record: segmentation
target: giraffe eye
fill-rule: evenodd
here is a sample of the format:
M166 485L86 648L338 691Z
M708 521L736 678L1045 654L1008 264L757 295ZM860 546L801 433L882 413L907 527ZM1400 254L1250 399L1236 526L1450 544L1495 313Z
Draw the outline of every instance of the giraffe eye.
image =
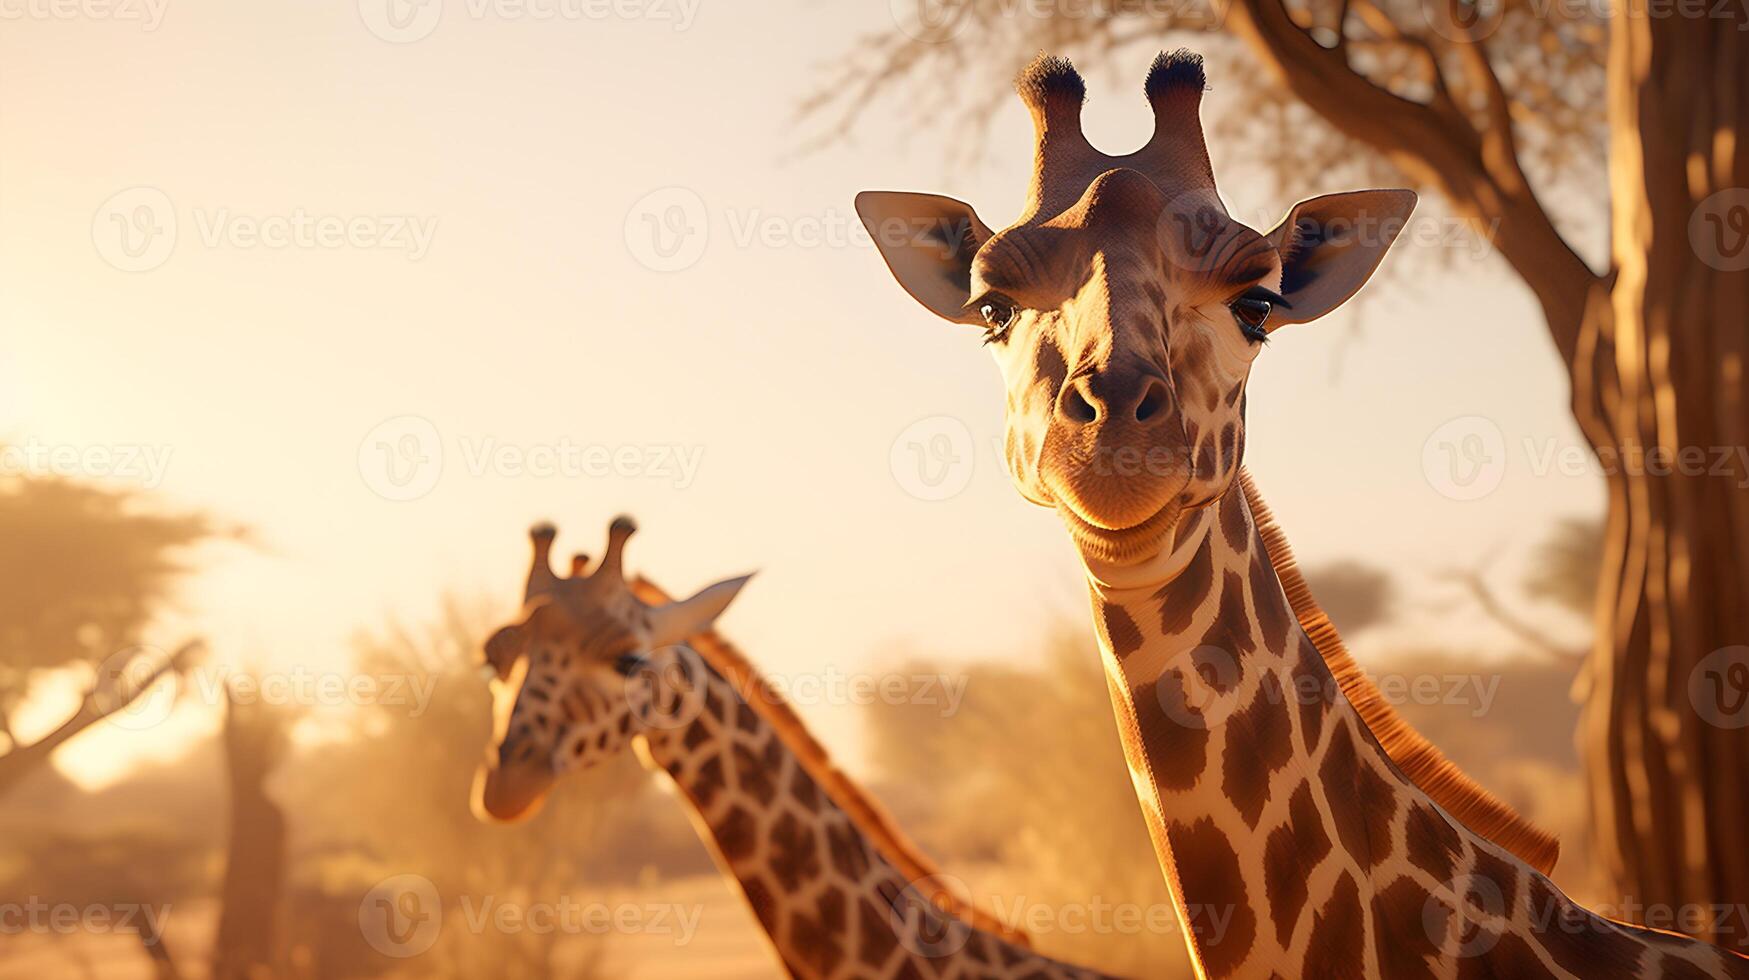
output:
M1246 338L1254 343L1267 342L1268 332L1264 326L1273 309L1273 305L1269 300L1254 296L1244 295L1230 303L1230 309L1243 334Z
M985 298L978 304L978 311L986 325L983 342L987 344L1000 342L1006 339L1017 317L1017 310L1013 303L1002 297L993 295Z
M622 676L629 677L650 666L650 661L640 653L630 652L619 655L614 662L614 670Z

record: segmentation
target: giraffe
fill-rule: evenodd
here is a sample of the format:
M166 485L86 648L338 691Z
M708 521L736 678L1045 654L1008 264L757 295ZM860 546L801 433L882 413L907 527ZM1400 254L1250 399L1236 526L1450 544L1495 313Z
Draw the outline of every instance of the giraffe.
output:
M967 204L938 195L865 191L855 205L895 278L921 305L948 320L981 328L1006 385L1005 460L1018 491L1060 515L1083 562L1115 713L1137 794L1201 976L1220 978L1749 977L1749 962L1695 940L1614 922L1577 906L1548 880L1557 845L1473 784L1398 718L1345 653L1297 574L1284 540L1242 468L1248 371L1276 328L1317 319L1351 297L1379 265L1417 200L1409 190L1373 190L1319 197L1295 205L1277 228L1261 234L1229 217L1216 190L1198 115L1206 82L1200 57L1183 50L1156 58L1143 87L1156 121L1148 144L1124 157L1098 152L1080 130L1085 85L1069 61L1041 54L1016 83L1035 124L1034 172L1020 218L994 233ZM1230 909L1224 924L1205 913Z
M513 820L533 812L560 774L590 767L629 747L674 781L720 865L753 910L774 952L791 976L822 980L901 977L1098 978L1104 975L1036 953L1025 937L947 890L939 871L896 830L881 809L833 764L784 700L749 663L708 628L748 580L745 576L720 582L676 603L649 582L624 580L623 547L635 528L628 518L611 524L606 553L591 573L580 555L565 578L551 571L552 526L533 530L534 558L519 620L494 632L484 647L494 692L494 737L476 781L474 807L484 819Z

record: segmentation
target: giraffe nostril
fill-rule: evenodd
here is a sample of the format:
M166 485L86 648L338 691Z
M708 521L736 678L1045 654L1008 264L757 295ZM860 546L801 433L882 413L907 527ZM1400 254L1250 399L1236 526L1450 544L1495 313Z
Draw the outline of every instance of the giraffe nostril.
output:
M1137 422L1147 422L1154 418L1163 414L1168 404L1168 392L1164 381L1157 378L1149 378L1141 399L1137 402L1134 414Z
M1059 410L1063 416L1075 423L1085 425L1097 421L1100 412L1083 390L1084 381L1078 379L1066 386L1059 401Z

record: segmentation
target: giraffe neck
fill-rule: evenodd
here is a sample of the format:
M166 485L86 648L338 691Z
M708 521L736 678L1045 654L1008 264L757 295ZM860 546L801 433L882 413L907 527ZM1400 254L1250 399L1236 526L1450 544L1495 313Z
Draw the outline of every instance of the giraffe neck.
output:
M1095 618L1130 769L1150 832L1202 972L1209 977L1454 977L1464 962L1505 971L1475 976L1639 976L1643 973L1597 973L1599 962L1616 969L1647 954L1642 940L1573 905L1546 878L1448 815L1391 763L1296 620L1238 483L1219 501L1186 516L1159 555L1120 570L1088 562Z
M689 671L694 705L673 716L686 722L643 732L650 762L669 773L692 808L700 831L710 838L724 871L733 877L784 964L797 977L936 975L1095 977L1093 972L1043 957L1018 942L947 915L927 901L935 881L913 882L876 844L853 817L813 777L783 733L749 702L736 685L708 664L694 660Z

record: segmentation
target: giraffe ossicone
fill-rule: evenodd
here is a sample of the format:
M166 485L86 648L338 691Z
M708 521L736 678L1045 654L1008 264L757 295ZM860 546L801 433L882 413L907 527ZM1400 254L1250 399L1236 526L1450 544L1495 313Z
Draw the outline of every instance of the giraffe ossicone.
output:
M836 767L784 699L743 656L709 628L748 579L730 578L677 603L646 579L627 580L622 567L624 545L635 527L623 517L610 526L607 550L592 571L585 560L573 560L569 577L556 575L550 563L556 530L544 524L531 531L534 553L522 614L484 644L494 695L495 734L476 782L475 809L484 819L516 819L530 814L562 774L596 764L626 750L673 780L716 858L751 907L775 953L792 976L820 980L873 977L1099 978L1102 974L1030 950L1025 935L969 902L893 825L879 806Z
M1034 169L1019 219L994 232L967 204L938 195L865 191L855 205L897 281L926 308L949 321L981 327L1007 389L1004 452L1016 489L1060 515L1084 563L1113 703L1135 788L1201 975L1214 978L1749 977L1749 961L1695 940L1610 921L1576 906L1547 879L1556 843L1462 775L1397 716L1350 658L1294 570L1283 539L1242 470L1249 371L1271 333L1328 314L1362 288L1403 228L1417 198L1408 190L1373 190L1323 196L1295 205L1277 227L1262 232L1230 218L1216 188L1198 117L1205 81L1201 58L1183 51L1157 57L1143 86L1156 126L1142 149L1114 157L1091 146L1079 125L1085 85L1067 60L1041 55L1016 84L1035 124Z

